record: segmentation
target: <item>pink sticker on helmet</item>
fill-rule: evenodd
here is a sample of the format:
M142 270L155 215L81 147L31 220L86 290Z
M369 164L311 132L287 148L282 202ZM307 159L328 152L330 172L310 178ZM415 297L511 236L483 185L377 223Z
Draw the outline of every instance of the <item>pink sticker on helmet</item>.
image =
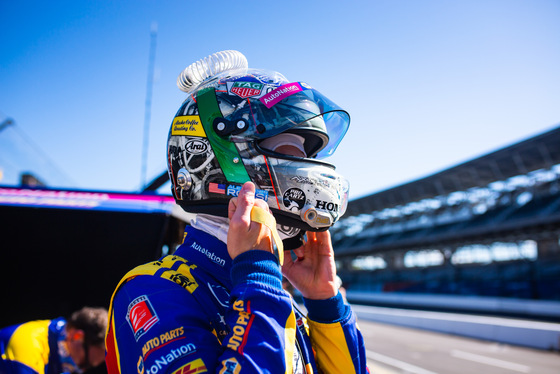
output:
M300 84L296 82L292 83L289 83L281 86L269 93L258 99L269 109L277 103L285 98L303 90Z

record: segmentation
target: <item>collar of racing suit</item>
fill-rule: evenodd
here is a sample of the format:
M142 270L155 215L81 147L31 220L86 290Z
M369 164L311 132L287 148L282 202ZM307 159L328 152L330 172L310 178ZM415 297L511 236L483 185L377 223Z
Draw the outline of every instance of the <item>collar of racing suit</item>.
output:
M217 238L224 243L227 244L227 236L229 228L229 218L215 216L204 214L197 214L195 218L191 222L191 226L207 233ZM278 225L277 226L277 231L283 243L284 250L292 250L300 247L303 243L303 232L299 229Z
M204 214L197 214L195 218L191 222L191 226L195 228L203 231L217 238L222 242L227 244L227 237L229 226L229 221L226 217L221 217Z
M197 265L197 271L203 270L212 274L212 277L216 278L229 289L231 285L230 273L232 265L232 261L227 250L226 244L215 236L205 231L187 225L185 229L183 242L176 250L174 254L183 258L189 262Z

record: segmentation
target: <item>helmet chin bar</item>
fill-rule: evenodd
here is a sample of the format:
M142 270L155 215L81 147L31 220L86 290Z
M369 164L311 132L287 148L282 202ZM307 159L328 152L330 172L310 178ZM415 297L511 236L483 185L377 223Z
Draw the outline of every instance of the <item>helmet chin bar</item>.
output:
M348 181L338 174L332 165L315 159L301 158L297 159L290 157L268 157L267 162L272 175L277 200L269 200L270 206L280 224L310 231L324 231L333 225L346 211L348 192Z

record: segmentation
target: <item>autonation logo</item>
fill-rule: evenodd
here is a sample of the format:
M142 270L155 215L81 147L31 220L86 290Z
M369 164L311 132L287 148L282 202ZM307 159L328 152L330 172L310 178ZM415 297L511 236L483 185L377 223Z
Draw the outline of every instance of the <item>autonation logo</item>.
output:
M196 351L196 347L193 343L189 343L176 349L172 349L169 353L155 360L154 364L148 368L146 368L146 374L156 374L161 370L166 368L166 366L172 363L177 359L190 354ZM138 370L139 373L144 370L139 365Z
M226 261L220 257L215 255L214 253L209 251L196 242L193 242L191 246L191 247L207 256L210 260L217 264L221 266L225 266Z

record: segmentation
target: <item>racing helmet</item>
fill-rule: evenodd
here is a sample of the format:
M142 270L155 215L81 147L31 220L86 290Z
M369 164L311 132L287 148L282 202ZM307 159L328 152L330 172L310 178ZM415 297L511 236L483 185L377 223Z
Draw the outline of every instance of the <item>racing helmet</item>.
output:
M309 231L323 231L333 225L344 213L347 206L349 186L347 180L338 174L333 165L321 160L333 153L346 132L350 121L349 114L305 82L291 82L278 72L248 68L247 59L240 52L231 50L215 53L188 66L178 77L177 86L188 95L174 117L169 131L167 153L168 171L175 200L186 212L226 217L229 200L238 194L244 182L251 181L256 185L256 197L266 200L279 226ZM297 145L303 151L301 156L289 155L276 151L283 144Z

